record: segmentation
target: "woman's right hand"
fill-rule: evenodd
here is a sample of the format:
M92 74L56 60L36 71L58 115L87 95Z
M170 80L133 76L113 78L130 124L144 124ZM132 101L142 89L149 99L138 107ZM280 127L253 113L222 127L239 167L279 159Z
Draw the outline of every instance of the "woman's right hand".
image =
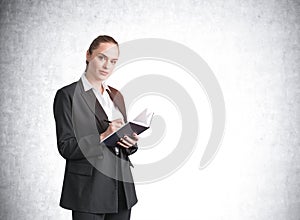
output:
M124 123L123 119L119 118L119 119L112 120L110 124L109 122L109 125L106 131L100 134L100 140L102 140L106 137L120 128L124 125Z

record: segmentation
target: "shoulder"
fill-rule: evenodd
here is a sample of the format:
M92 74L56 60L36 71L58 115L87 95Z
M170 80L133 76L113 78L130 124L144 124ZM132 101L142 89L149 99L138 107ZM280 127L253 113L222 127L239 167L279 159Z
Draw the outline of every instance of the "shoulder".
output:
M58 92L56 93L61 93L70 94L74 93L74 91L78 83L78 81L76 82L74 82L68 85L64 86L56 91Z
M78 81L67 85L57 90L54 98L54 102L60 102L58 101L65 102L71 102L73 97L75 93L76 86L78 85Z

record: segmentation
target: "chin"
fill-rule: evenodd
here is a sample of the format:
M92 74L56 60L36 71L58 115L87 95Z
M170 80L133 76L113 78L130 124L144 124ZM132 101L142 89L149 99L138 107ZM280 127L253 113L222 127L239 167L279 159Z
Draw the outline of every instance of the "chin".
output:
M97 77L97 79L102 80L107 79L109 75L105 75L107 76L100 74L98 74Z

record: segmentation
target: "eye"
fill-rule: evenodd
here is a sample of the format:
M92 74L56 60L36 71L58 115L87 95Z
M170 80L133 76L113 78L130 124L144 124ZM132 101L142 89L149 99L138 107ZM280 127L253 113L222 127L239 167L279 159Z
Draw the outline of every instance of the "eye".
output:
M99 55L98 57L100 61L104 60L104 56Z
M114 66L115 65L117 61L115 60L111 60L111 62Z

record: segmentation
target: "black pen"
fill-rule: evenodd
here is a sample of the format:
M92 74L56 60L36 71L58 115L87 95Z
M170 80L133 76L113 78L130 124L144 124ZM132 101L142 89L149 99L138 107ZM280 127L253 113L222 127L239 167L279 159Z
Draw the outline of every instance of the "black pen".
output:
M112 123L110 120L104 119L105 122Z

